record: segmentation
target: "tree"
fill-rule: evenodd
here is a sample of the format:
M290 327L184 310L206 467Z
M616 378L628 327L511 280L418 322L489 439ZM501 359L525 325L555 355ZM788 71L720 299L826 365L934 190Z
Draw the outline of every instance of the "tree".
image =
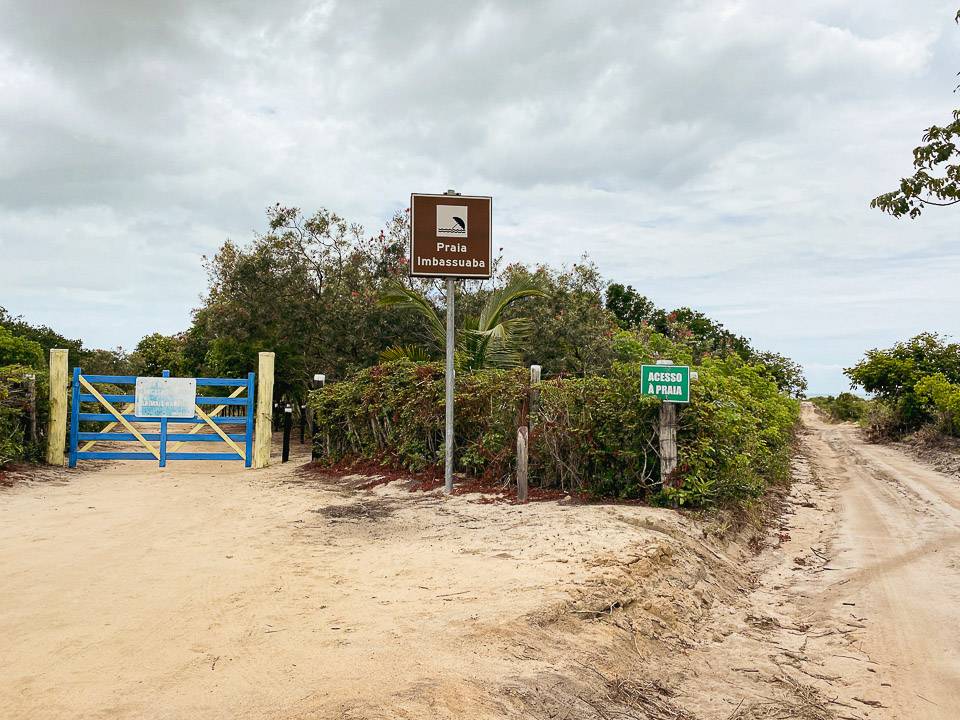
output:
M515 367L521 363L520 345L529 335L531 328L529 320L521 317L503 318L504 312L521 298L544 296L544 291L532 279L525 277L514 277L503 286L490 291L485 300L479 316L466 318L464 326L456 339L456 363L458 368L464 371ZM446 352L446 328L437 311L425 296L394 281L379 301L383 305L415 310L426 319L440 348ZM394 360L403 357L418 360L425 359L415 348L395 346L380 354L383 360Z
M690 348L694 363L699 363L703 357L735 355L747 363L755 354L746 337L739 336L728 330L720 323L711 319L701 312L685 307L681 307L665 315L665 322L655 325L655 329L677 342L681 342Z
M614 359L613 338L616 327L614 315L604 307L603 301L606 282L594 264L585 255L579 263L558 270L541 264L532 270L520 264L509 265L504 271L505 279L528 278L544 291L543 295L509 311L510 315L523 314L531 323L531 335L523 350L523 364L540 364L546 376L567 373L587 374L609 371Z
M784 356L774 352L754 352L749 361L760 366L762 375L775 382L780 392L783 392L797 398L802 398L805 394L807 387L807 382L801 365Z
M100 349L85 352L82 362L82 368L85 374L108 375L116 375L127 376L136 374L135 367L129 356L121 346L112 350Z
M25 321L22 316L11 316L4 307L0 307L0 324L6 327L12 336L21 338L35 342L40 345L46 362L50 349L68 349L68 361L69 367L83 364L83 360L89 356L90 351L83 349L82 341L69 339L46 326L34 326Z
M130 358L133 365L139 375L156 377L161 375L163 370L169 370L173 376L182 376L186 374L184 351L186 343L183 335L164 336L158 332L141 338Z
M406 272L407 219L402 213L395 216L379 236L363 238L363 230L324 208L307 218L297 209L277 206L268 209L269 230L244 247L228 240L214 257L207 261L208 292L185 339L185 363L192 372L238 376L256 367L258 351L274 351L277 395L303 396L315 372L341 376L376 363L379 354L399 334L415 335L422 332L422 320L412 317L399 317L375 302L385 282Z
M26 338L16 336L0 324L0 367L15 365L20 365L36 369L43 369L45 365L43 349L40 344Z
M844 372L850 379L852 388L861 387L896 412L901 428L911 430L917 428L932 417L928 404L928 398L917 391L918 383L926 377L941 374L948 383L960 383L960 344L948 342L936 333L923 333L905 342L900 342L885 350L875 349L868 351L865 358L851 368L847 368Z
M664 311L657 308L655 304L645 296L639 295L630 284L625 286L619 283L611 283L608 287L606 293L606 308L614 314L618 326L625 330L643 324L653 325L665 315Z
M943 126L933 125L926 130L923 139L924 144L915 148L913 164L916 171L912 176L901 179L899 189L878 196L871 201L871 207L880 209L898 218L908 214L912 219L920 216L926 205L947 206L960 203L960 153L956 140L960 138L960 109L953 111L953 121ZM960 25L960 10L954 20Z

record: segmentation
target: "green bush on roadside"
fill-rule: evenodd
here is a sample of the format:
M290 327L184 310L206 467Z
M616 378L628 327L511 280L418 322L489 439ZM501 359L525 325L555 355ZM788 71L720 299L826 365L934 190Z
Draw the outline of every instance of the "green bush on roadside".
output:
M851 393L844 392L836 396L819 396L808 399L822 410L833 420L842 422L846 421L865 422L869 417L873 403L869 400L857 396Z
M640 363L617 363L609 375L549 379L539 386L538 412L530 416L530 479L535 484L607 498L645 498L655 502L667 498L689 505L705 506L720 502L744 502L759 495L768 483L783 479L789 474L789 449L800 403L779 391L760 369L734 360L705 360L698 368L699 380L693 383L691 403L678 410L679 488L662 489L656 428L660 401L640 393ZM443 366L399 361L361 370L346 381L313 392L310 401L315 418L314 450L325 464L348 458L370 459L414 471L442 467L444 408ZM455 436L458 472L507 481L515 470L517 429L529 387L528 371L521 369L460 374L455 382Z
M42 435L48 413L48 376L47 371L21 365L0 366L0 467L12 463L24 460L40 460L43 451L42 444L31 446L25 442L24 429L28 406L26 387L28 375L34 375L37 401L37 433Z

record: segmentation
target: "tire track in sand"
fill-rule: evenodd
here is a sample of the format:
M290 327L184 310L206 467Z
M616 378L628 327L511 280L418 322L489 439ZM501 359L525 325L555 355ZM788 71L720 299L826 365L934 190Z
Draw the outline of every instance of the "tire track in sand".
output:
M854 426L826 424L809 405L804 407L804 422L811 432L805 440L819 474L839 488L839 517L832 564L841 574L831 586L810 599L811 609L829 612L842 603L855 604L858 613L869 620L870 631L864 635L862 648L874 662L887 668L894 700L885 717L918 720L944 720L960 717L960 570L956 561L960 542L960 486L954 478L938 473L889 448L865 443Z

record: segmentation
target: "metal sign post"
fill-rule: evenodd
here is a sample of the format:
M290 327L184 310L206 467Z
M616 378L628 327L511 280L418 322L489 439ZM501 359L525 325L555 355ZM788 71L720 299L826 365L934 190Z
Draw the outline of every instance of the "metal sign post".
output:
M452 493L453 485L454 447L454 379L455 375L454 360L455 333L454 328L454 311L455 277L446 277L446 300L447 304L446 325L446 357L445 380L445 490L446 494Z
M488 279L492 272L492 201L491 197L463 196L452 189L441 195L411 194L410 267L411 276L445 278L446 296L445 443L445 493L452 493L454 458L454 369L455 336L454 325L455 279Z

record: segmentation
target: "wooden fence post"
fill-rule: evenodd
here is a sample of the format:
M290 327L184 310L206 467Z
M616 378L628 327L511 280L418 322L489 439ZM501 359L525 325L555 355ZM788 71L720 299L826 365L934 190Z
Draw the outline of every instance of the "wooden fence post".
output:
M664 402L660 406L659 429L660 463L660 476L664 487L668 486L668 479L677 467L677 442L676 435L677 431L676 404Z
M63 466L65 458L65 451L67 418L68 350L64 349L51 349L49 355L49 398L50 414L48 428L48 440L46 454L47 464Z
M518 501L523 502L527 500L528 494L528 429L525 425L518 428L517 439L517 473L518 493L517 497Z
M533 422L533 415L537 412L539 401L539 389L541 370L540 365L530 365L530 384L527 398L524 402L521 412L521 425L518 429L517 438L517 469L518 501L526 501L528 497L529 434L529 429Z
M259 358L257 384L257 406L254 448L254 460L253 467L258 469L269 466L272 435L273 417L273 394L275 354L271 352L259 352Z
M541 378L541 366L537 365L530 365L530 415L537 414L539 407L540 388Z

